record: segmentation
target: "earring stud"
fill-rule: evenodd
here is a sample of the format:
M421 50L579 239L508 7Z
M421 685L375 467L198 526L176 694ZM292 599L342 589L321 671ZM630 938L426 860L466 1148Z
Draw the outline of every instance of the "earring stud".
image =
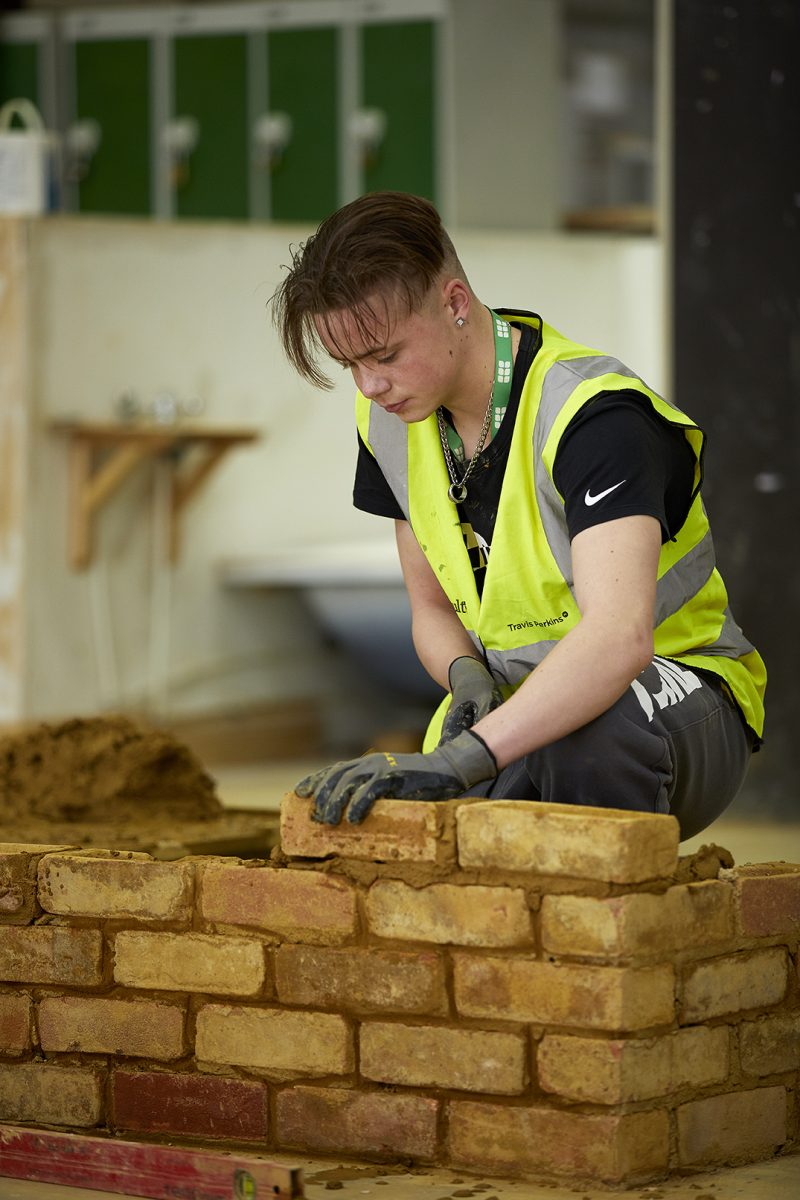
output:
M464 318L458 317L455 322L458 327L460 328L464 326L465 322Z

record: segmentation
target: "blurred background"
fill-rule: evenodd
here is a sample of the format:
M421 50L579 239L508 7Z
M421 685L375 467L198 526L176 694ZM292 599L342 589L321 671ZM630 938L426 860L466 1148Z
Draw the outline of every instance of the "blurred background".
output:
M476 291L488 304L536 310L567 335L619 357L693 416L708 432L706 501L734 613L770 669L767 741L730 816L790 833L800 854L794 748L800 725L800 566L797 558L800 349L800 7L775 0L283 0L279 3L84 4L34 2L5 5L0 22L0 526L0 724L123 711L177 731L210 763L235 803L275 804L304 766L380 746L412 747L440 693L415 664L390 524L350 506L356 447L350 377L337 375L331 393L317 392L291 374L272 328L267 305L291 252L329 212L365 191L391 187L428 196L439 205Z

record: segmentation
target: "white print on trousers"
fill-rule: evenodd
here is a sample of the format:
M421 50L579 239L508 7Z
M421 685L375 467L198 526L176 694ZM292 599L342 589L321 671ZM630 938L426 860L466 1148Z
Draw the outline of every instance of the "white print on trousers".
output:
M691 693L703 687L701 681L695 673L674 663L659 657L654 657L653 664L657 670L663 686L659 692L652 696L637 679L631 682L631 687L648 719L651 723L654 715L654 702L662 709L679 703Z

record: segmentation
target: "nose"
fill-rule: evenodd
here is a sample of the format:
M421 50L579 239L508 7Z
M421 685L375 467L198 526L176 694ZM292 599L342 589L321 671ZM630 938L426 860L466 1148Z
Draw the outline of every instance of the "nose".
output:
M366 398L375 400L389 391L391 384L385 375L363 364L359 364L354 370L355 381L359 389Z

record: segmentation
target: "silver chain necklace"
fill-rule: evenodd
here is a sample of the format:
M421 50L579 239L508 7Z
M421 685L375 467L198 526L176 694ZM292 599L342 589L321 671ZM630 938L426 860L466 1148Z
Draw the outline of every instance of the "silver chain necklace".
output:
M448 442L446 425L441 405L436 411L439 432L445 460L451 482L448 492L448 498L455 504L461 503L466 499L467 493L466 482L470 475L485 444L491 420L493 405L494 388L493 384L480 435L476 448L460 480L458 478L456 468Z

